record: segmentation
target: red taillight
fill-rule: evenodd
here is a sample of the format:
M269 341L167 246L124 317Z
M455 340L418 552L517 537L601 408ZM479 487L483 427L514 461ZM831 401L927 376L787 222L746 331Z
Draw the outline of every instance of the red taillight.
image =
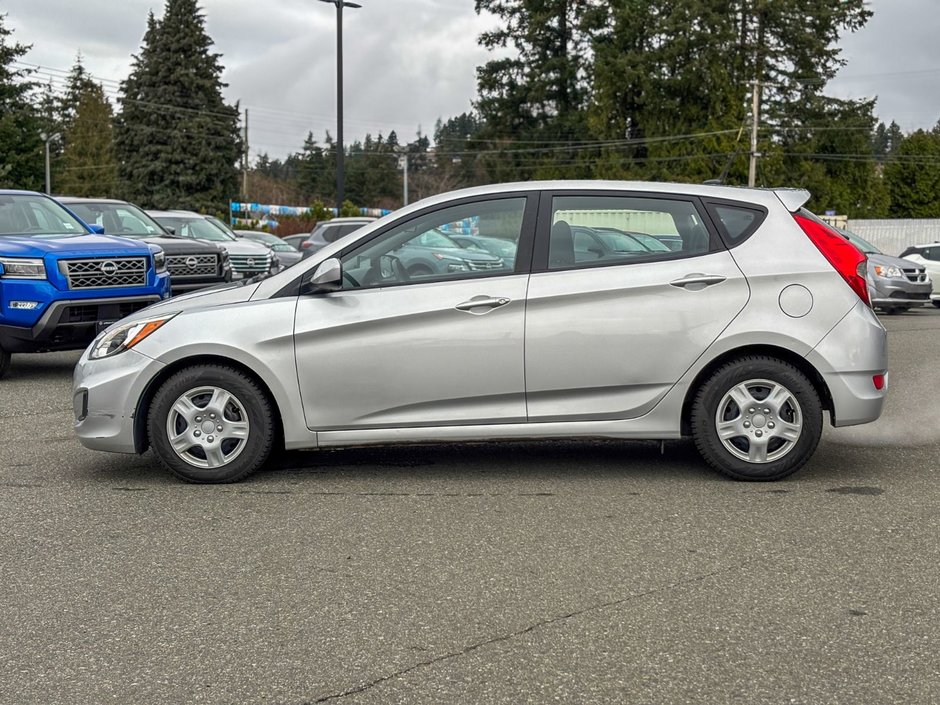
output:
M304 240L306 241L301 242L301 249L305 249L309 247L310 245L309 241L308 241Z
M867 305L871 306L866 278L867 266L867 257L847 240L825 224L795 213L794 217L799 226L830 263L862 300Z
M876 390L880 391L885 388L886 378L884 374L877 374L872 377L874 386Z

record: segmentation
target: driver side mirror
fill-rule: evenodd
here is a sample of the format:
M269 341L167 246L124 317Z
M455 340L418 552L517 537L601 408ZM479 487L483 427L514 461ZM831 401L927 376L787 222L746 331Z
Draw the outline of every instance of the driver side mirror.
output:
M88 227L92 234L101 235L105 234L105 229L103 225L93 224L89 224Z
M342 266L340 260L336 258L331 258L319 264L311 275L303 281L301 289L301 294L308 294L337 291L342 289Z

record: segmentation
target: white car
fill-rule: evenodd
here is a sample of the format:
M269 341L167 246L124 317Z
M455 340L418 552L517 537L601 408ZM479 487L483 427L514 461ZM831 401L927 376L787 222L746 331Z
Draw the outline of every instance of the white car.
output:
M901 253L901 257L916 263L924 267L930 279L933 283L933 288L931 299L934 306L940 308L940 242L930 244L910 246Z
M264 244L238 238L216 225L207 217L191 211L177 210L161 211L148 209L147 213L162 225L178 236L212 242L221 246L228 252L231 264L233 281L273 273L279 270L280 266L273 250Z

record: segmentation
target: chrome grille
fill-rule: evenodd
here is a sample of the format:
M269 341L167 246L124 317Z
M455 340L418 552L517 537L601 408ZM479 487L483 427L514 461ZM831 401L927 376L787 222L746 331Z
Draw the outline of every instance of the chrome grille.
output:
M218 272L218 257L214 254L204 254L202 255L172 255L166 257L167 268L171 275L175 277L198 276L216 275Z
M471 271L477 271L501 269L503 266L503 262L501 259L496 261L481 261L465 260L468 266Z
M244 273L265 273L269 271L272 263L273 253L258 255L230 255L230 261L233 271Z
M910 269L905 267L902 271L904 275L909 281L919 283L926 282L928 278L925 269L919 268Z
M73 260L60 260L59 265L60 271L67 279L69 289L111 288L115 287L146 286L148 260L144 257L134 257L132 258L104 258Z

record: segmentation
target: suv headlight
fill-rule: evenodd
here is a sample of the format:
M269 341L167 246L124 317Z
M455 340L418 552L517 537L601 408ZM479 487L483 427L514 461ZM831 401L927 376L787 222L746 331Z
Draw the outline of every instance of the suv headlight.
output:
M18 258L0 258L0 277L14 279L38 279L42 280L46 279L45 265L42 259Z
M880 277L887 278L903 278L903 273L897 266L885 266L876 264L873 267L875 274Z
M90 355L90 359L99 359L118 354L133 347L161 327L179 313L177 312L165 315L137 320L119 325L107 332L94 342Z

